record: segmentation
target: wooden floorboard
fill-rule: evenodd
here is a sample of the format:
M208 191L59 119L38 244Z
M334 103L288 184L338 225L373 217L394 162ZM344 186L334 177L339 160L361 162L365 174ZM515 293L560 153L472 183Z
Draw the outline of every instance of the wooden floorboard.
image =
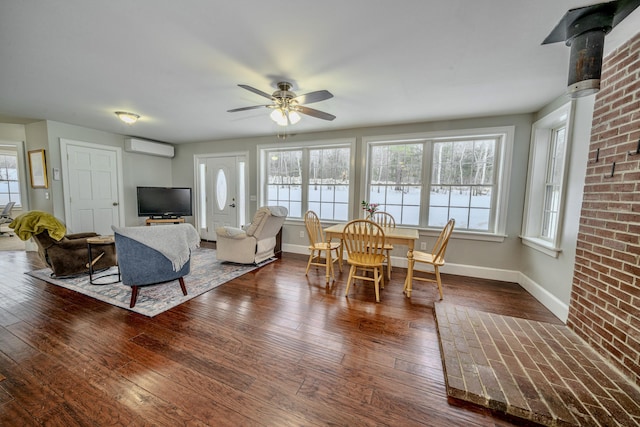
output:
M420 283L415 286L410 300L401 293L405 271L395 267L393 277L381 293L381 303L376 304L373 289L367 285L352 286L348 298L343 294L348 271L337 273L337 282L325 286L324 269L312 269L305 278L306 257L285 253L282 259L245 275L155 317L148 318L41 281L23 273L43 266L35 252L0 252L0 267L4 273L0 289L0 379L0 425L96 426L114 425L318 426L507 426L516 424L481 409L448 402L432 305L438 296L436 287ZM517 284L444 275L445 301L503 315L557 323L558 319Z

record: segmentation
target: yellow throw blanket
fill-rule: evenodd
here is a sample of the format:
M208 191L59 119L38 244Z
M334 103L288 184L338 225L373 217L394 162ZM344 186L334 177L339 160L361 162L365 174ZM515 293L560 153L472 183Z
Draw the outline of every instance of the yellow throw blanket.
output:
M41 233L46 230L47 230L51 238L58 241L62 239L66 233L66 226L49 213L41 211L30 211L17 216L9 225L9 227L14 230L17 236L24 241L28 240L33 236Z

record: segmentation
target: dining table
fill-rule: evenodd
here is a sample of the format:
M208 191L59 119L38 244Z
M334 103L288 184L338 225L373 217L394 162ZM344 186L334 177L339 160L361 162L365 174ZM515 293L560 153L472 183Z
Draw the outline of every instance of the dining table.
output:
M402 227L382 227L385 235L385 241L390 244L404 246L408 247L407 257L408 263L407 273L404 284L404 292L406 296L410 298L412 289L413 271L413 264L415 263L413 256L414 246L419 237L418 229ZM324 229L326 240L330 243L332 239L341 239L343 234L344 229L347 223L337 223ZM328 280L329 271L327 271L327 278ZM342 250L339 255L342 256Z

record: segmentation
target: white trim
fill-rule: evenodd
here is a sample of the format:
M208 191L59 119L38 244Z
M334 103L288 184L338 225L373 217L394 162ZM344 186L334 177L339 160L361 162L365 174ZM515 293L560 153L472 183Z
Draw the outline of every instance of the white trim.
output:
M257 201L263 206L267 197L266 171L267 163L265 156L265 151L271 150L284 149L282 150L336 148L336 146L348 146L350 150L349 192L350 208L355 206L359 207L359 203L355 203L355 192L353 184L355 181L355 162L357 145L355 137L344 137L346 138L327 139L323 139L300 142L279 142L264 144L260 144L256 146L257 160L258 178L257 183L258 187ZM291 218L301 220L304 215L305 210L308 209L308 201L303 190L301 218L295 217ZM303 180L302 185L309 184Z
M116 171L118 191L118 222L117 226L124 224L125 213L124 200L123 169L122 148L118 147L62 138L59 138L60 144L60 153L61 159L63 192L65 216L65 224L71 224L70 191L69 187L68 166L68 145L74 145L97 150L110 151L116 153Z
M493 225L493 231L485 233L468 231L478 236L484 236L478 240L488 240L495 241L496 237L503 239L506 233L507 220L508 216L510 181L515 133L515 125L480 128L436 131L380 136L363 136L361 145L364 152L361 156L361 173L359 200L367 200L366 190L369 182L369 167L370 146L397 143L435 142L452 138L464 138L500 136L498 148L495 154L496 180L494 187L498 192L492 205L491 210ZM431 178L421 184L426 191ZM427 167L427 161L423 158L423 166ZM424 209L425 198L420 203ZM424 156L428 156L426 149Z
M28 190L29 186L27 180L27 166L25 145L25 141L11 141L2 139L0 141L0 145L10 146L15 147L15 154L17 155L18 171L18 178L19 182L21 203L13 208L17 211L21 211L25 212L30 210L29 195Z
M547 290L522 273L519 273L520 276L517 282L528 292L564 323L567 322L569 310L569 306L561 301Z
M250 200L248 188L249 176L249 150L246 151L202 154L196 154L193 156L194 162L194 179L195 203L196 211L194 216L196 227L199 231L202 225L200 217L199 192L200 193L198 171L198 166L201 160L205 159L231 157L235 157L236 167L240 161L244 161L245 165L245 186L242 190L244 193L245 198L244 209L245 207L244 218L250 218Z
M557 259L562 250L561 248L554 247L551 243L544 240L526 236L520 236L523 245L529 247L545 254L549 256Z
M553 111L536 121L532 126L529 155L528 170L521 233L522 243L551 257L557 258L559 252L555 249L560 247L563 228L567 195L567 183L570 165L571 148L573 137L574 101L569 101ZM562 125L566 127L565 143L563 157L564 162L560 186L560 201L556 226L556 233L552 241L548 242L540 238L543 219L544 193L544 185L549 164L549 152L552 142L552 130Z

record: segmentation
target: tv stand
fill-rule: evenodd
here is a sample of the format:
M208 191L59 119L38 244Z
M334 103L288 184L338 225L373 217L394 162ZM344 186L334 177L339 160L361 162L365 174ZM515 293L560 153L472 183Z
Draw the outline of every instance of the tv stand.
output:
M166 218L153 217L149 217L151 218L147 218L145 222L146 226L150 226L153 224L166 224L170 223L175 224L184 223L184 218L182 217Z

